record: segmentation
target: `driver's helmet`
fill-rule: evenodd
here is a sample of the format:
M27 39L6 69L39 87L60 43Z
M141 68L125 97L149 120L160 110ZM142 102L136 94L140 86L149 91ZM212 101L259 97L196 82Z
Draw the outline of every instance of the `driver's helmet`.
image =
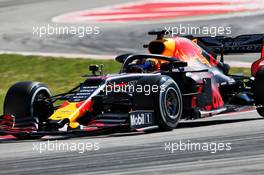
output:
M155 71L160 70L160 65L168 61L163 60L155 59L148 58L150 59L145 58L147 59L143 59L137 60L136 65L137 65L141 68L146 71Z

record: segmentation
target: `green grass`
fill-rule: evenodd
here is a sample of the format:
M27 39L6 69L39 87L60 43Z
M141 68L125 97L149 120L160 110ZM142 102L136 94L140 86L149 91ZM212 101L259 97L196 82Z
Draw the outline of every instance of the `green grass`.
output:
M0 115L2 114L3 104L4 97L9 87L13 84L19 81L37 81L42 82L48 85L52 91L53 94L64 92L67 90L69 90L84 80L82 75L90 73L89 69L89 65L94 64L104 64L104 69L106 73L113 73L117 72L120 68L120 64L112 60L104 60L80 59L55 58L49 57L31 56L9 55L4 54L0 56Z
M0 114L2 114L3 104L4 97L9 87L13 84L19 81L36 81L43 82L49 86L53 94L64 92L72 88L77 85L85 79L80 76L90 73L88 69L90 64L104 64L104 69L106 73L114 73L119 71L121 65L113 60L104 60L80 59L76 59L56 58L48 57L32 56L10 55L4 54L0 56ZM245 75L250 75L250 70L245 68L233 68L231 71L232 75L242 71Z
M251 71L250 68L233 68L230 70L230 74L235 74L242 73L244 75L250 76L251 75Z

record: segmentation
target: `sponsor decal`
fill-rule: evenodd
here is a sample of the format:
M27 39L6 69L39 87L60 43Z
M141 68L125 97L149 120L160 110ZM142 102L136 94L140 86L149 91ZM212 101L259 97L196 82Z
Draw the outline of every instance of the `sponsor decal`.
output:
M148 126L153 125L154 121L153 123L153 115L154 117L153 113L154 113L153 111L149 112L145 111L134 111L129 113L130 117L130 126L133 128L137 128L144 127Z

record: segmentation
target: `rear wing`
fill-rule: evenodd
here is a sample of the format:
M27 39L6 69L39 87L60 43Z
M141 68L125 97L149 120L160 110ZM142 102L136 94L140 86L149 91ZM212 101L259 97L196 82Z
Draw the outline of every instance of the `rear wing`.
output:
M207 52L212 54L212 56L216 58L219 55L221 55L221 60L219 61L223 62L224 60L224 55L233 54L255 53L261 53L261 59L263 59L264 61L264 34L250 34L246 35L241 35L236 37L218 36L214 37L210 36L198 37L192 36L194 35L181 36L189 39L195 42ZM162 30L158 31L151 31L147 34L151 35L155 35L157 36L157 40L159 40L163 39L165 35L168 35L172 33L172 31ZM143 46L146 47L147 45Z
M197 42L197 44L204 48L205 47L215 54L227 55L228 54L234 54L255 53L262 53L262 57L264 57L264 53L263 49L264 45L264 34L252 34L250 35L242 35L235 37L218 36L214 37L207 37L209 36L203 37L199 37L187 36L187 38L192 39L192 40Z

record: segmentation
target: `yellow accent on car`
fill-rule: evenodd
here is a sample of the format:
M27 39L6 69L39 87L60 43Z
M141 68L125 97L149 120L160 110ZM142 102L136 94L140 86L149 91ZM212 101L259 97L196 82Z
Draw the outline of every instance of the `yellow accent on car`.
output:
M77 122L72 122L68 125L70 126L68 127L75 128L79 127L80 124Z
M175 47L175 43L174 39L170 38L167 39L166 38L164 42L163 42L165 46L164 53L163 51L162 55L169 56L173 56L174 54Z
M67 118L69 119L70 123L75 122L79 117L79 110L76 106L77 103L69 103L68 105L62 108L57 109L49 118L51 120L61 120Z

